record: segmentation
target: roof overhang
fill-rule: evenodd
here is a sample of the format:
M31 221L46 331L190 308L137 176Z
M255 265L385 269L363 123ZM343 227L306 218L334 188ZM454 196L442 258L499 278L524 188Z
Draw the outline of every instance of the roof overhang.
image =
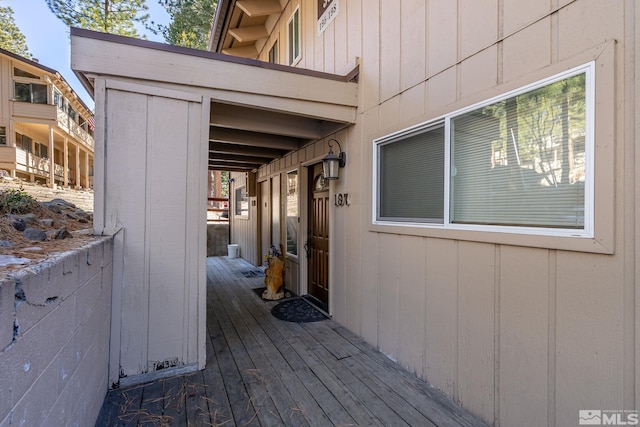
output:
M330 135L356 122L358 85L354 80L358 72L357 68L347 75L342 76L234 57L226 55L80 29L71 28L71 67L92 94L96 78L124 80L195 93L211 99L209 143L209 164L211 169L234 170L253 170L287 153L298 149L310 142Z

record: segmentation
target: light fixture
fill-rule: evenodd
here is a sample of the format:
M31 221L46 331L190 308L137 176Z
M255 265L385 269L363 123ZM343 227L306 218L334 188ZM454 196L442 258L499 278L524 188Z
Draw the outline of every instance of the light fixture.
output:
M345 166L346 159L346 155L343 151L338 141L334 139L330 139L328 142L329 147L329 151L327 155L322 159L323 163L323 167L324 175L325 179L333 180L337 180L339 176L339 168ZM333 153L332 149L333 147L332 142L334 142L338 145L340 152L337 156Z

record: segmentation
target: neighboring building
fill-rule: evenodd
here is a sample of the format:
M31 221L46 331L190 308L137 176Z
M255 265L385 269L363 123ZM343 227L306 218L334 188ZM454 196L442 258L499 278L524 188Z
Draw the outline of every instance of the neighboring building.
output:
M78 188L91 188L93 184L93 158L94 154L93 114L64 79L57 71L0 48L0 169L8 171L12 178L18 177L32 182L36 181L50 185L71 186Z
M96 232L116 235L111 383L141 381L167 362L173 368L154 375L165 375L204 366L204 231L207 169L232 170L230 213L231 243L239 243L241 256L258 266L271 243L287 248L287 285L296 293L313 295L326 304L333 318L491 424L506 426L578 425L579 410L637 410L640 379L640 215L638 123L640 59L640 15L635 0L587 0L532 2L528 0L391 1L345 0L220 0L209 53L72 29L73 68L96 93L97 126L106 126L96 146L115 147L96 164ZM338 181L323 179L320 164L330 148L347 153ZM147 170L133 167L146 159Z

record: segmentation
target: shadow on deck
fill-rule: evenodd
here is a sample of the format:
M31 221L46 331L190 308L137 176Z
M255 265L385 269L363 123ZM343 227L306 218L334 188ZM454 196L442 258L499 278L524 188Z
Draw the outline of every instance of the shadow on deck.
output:
M207 325L209 337L207 341L207 367L203 371L109 392L96 425L101 426L264 426L268 425L303 426L351 426L356 425L409 426L482 426L486 425L455 405L442 394L403 369L355 335L331 320L312 323L294 323L277 320L269 311L276 303L262 301L251 289L263 286L263 278L245 272L256 269L243 260L218 257L207 259Z

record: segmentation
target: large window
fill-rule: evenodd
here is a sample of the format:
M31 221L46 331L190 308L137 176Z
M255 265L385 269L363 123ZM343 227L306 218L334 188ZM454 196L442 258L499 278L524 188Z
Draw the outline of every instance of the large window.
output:
M7 145L7 134L6 127L4 126L0 126L0 145Z
M298 233L299 211L299 207L298 203L299 199L298 171L292 171L287 174L286 214L287 253L294 255L298 255Z
M28 83L18 82L14 82L14 98L16 101L34 103L43 104L47 104L48 100L47 93L47 85L43 84Z
M300 14L299 9L296 9L290 19L288 23L288 64L292 65L300 59L301 53L300 26Z
M503 231L593 236L593 147L592 138L593 116L593 65L589 64L480 104L447 115L434 124L424 125L376 140L377 187L375 221L381 223L435 223L446 228L464 228Z

